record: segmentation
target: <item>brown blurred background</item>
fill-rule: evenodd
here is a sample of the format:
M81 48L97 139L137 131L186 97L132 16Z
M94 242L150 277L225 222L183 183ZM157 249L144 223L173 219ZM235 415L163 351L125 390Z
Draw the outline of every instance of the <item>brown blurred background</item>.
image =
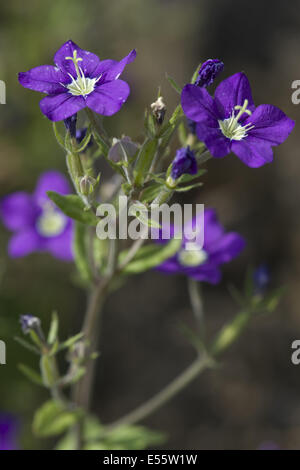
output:
M281 108L294 120L299 116L299 108L291 102L291 82L300 78L299 44L300 38L299 0L288 1L186 0L62 1L14 0L0 5L0 78L7 84L7 104L1 107L0 196L20 189L31 191L40 172L54 167L65 172L64 155L55 142L49 121L41 115L38 104L41 95L22 88L17 81L17 73L38 65L52 62L53 55L62 43L71 38L83 48L95 52L102 58L120 59L135 47L139 53L136 61L126 70L126 79L131 85L131 97L120 113L104 121L111 135L119 136L124 133L138 139L141 133L144 108L152 102L160 85L170 113L178 98L164 77L167 71L181 86L188 81L196 65L207 58L221 58L225 64L223 78L239 71L245 71L251 82L255 103L271 103ZM207 372L175 399L146 421L149 426L166 432L170 437L163 448L182 449L255 449L264 441L274 441L282 448L300 448L300 368L291 364L291 341L300 338L300 225L299 212L300 178L299 137L296 127L287 142L275 150L275 162L260 169L249 169L234 156L209 162L204 187L188 195L194 200L216 208L227 228L241 232L248 240L247 249L240 258L225 268L223 282L217 287L204 286L205 308L209 332L213 331L233 316L237 308L227 292L230 281L240 287L248 264L268 263L272 273L272 286L287 285L286 294L276 313L255 320L239 342L226 354L217 370ZM94 403L94 409L106 423L139 404L166 384L192 360L194 352L178 328L180 321L193 326L185 279L152 272L134 278L107 302ZM85 292L73 284L74 270L71 265L58 261L45 254L35 254L25 259L9 260L5 251L10 233L0 226L0 310L0 338L7 342L7 365L0 368L0 411L11 411L19 416L22 424L21 447L26 448L45 448L49 443L35 440L30 431L30 419L35 408L47 398L47 393L26 381L15 368L20 361L37 366L35 359L14 342L13 336L19 333L18 316L24 313L38 314L48 326L51 311L57 308L62 323L63 335L73 334L81 323L85 302Z

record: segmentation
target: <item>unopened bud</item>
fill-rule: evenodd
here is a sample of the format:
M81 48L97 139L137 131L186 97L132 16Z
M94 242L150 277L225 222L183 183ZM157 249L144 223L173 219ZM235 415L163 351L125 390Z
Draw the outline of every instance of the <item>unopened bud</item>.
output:
M81 177L79 181L79 186L81 194L85 196L89 196L93 193L96 186L98 182L98 179L96 179L93 177L88 175L84 175L86 176Z
M166 106L163 100L163 96L159 96L157 100L151 104L151 109L154 116L158 124L161 125L163 122L165 116L166 110Z
M40 319L34 316L30 315L22 315L20 318L21 327L24 334L30 333L28 332L31 330L35 330L40 329L41 324Z

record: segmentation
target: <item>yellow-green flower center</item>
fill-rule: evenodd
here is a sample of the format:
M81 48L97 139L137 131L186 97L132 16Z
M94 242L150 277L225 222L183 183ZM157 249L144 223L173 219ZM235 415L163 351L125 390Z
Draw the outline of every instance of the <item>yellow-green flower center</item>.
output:
M37 221L37 229L40 234L45 237L51 237L59 235L63 232L66 226L67 222L67 218L61 213L56 210L51 203L46 203L43 207L42 213Z
M185 267L195 267L201 265L207 261L208 257L208 255L205 250L202 249L197 246L197 244L189 243L189 249L184 248L180 250L178 255L178 259L181 265Z
M247 109L248 105L248 100L245 100L243 106L239 105L235 106L230 117L223 120L218 120L220 130L222 131L223 135L231 140L235 140L239 141L248 136L247 132L254 127L251 123L246 124L245 126L241 125L238 121L244 113L251 115L251 110ZM235 117L235 110L239 111Z
M90 78L85 76L83 71L81 67L77 64L84 59L77 57L77 50L74 50L73 57L66 57L65 60L70 60L73 62L76 72L77 76L75 79L70 73L69 75L72 81L69 85L64 85L69 91L73 96L81 96L85 97L94 91L96 83L100 80L101 76L94 78Z

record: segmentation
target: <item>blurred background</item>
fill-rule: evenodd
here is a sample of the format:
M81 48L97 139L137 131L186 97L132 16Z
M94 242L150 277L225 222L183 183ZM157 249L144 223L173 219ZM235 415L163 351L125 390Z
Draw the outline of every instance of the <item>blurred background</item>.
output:
M167 71L181 86L187 82L198 63L208 58L220 58L226 63L222 78L239 71L245 71L252 85L255 103L271 103L281 108L293 119L297 119L300 108L291 103L291 82L300 78L299 44L300 38L299 0L284 2L280 0L243 2L231 0L161 0L87 1L14 0L0 3L0 77L7 85L7 104L0 107L1 144L0 149L0 196L19 190L32 191L39 173L49 169L65 170L64 155L54 139L50 122L41 114L38 104L43 95L23 89L17 82L17 73L41 64L51 64L54 53L68 38L103 58L121 59L133 48L137 48L137 60L126 69L125 76L131 87L131 96L121 112L104 121L110 134L118 137L123 133L137 140L141 135L144 108L154 101L159 84L170 114L178 98L164 77ZM234 156L210 161L204 187L189 194L188 198L216 208L225 226L244 235L248 241L247 248L241 257L225 268L222 283L216 287L204 286L204 302L209 331L214 332L223 322L232 318L237 309L228 292L228 284L234 283L240 288L248 264L268 263L272 274L272 286L286 285L286 293L276 313L255 320L237 344L225 354L220 367L201 376L179 396L145 422L152 428L166 432L169 438L163 447L170 449L253 449L270 440L285 449L300 448L300 366L291 365L291 341L300 338L300 219L299 207L300 185L299 133L296 128L285 144L275 149L274 162L259 169L249 169ZM101 349L93 407L104 422L113 420L150 397L183 369L194 358L194 351L180 331L179 323L193 324L185 278L169 277L157 272L150 272L134 278L106 303ZM47 393L27 381L16 368L21 361L37 368L36 358L22 349L12 338L19 333L19 314L30 313L41 317L44 325L48 326L52 309L58 310L62 324L62 336L74 334L81 324L87 294L73 283L74 267L43 254L35 254L23 259L8 260L6 249L10 234L0 225L0 338L7 343L7 366L0 366L0 411L17 415L20 429L19 448L47 448L49 441L36 440L31 432L30 421L34 409L49 397Z

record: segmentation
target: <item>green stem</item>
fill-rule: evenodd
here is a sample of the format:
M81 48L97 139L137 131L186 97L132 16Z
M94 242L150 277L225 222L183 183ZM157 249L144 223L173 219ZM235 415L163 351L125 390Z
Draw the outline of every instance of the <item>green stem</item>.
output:
M198 324L202 341L204 341L205 337L205 323L203 303L201 291L201 284L197 281L191 278L188 278L188 292L189 290L190 301L195 318Z
M109 431L114 428L124 425L134 424L143 420L156 411L175 396L196 378L200 374L207 368L213 366L213 361L208 356L204 355L198 357L191 365L180 374L169 384L153 397L137 408L120 419L114 422L106 428Z
M126 415L106 427L107 432L122 425L134 424L143 420L156 411L184 389L188 385L199 375L206 369L215 366L215 359L235 342L244 330L252 316L252 312L242 312L236 315L232 321L225 325L217 335L210 349L209 354L203 353L197 357L197 359L180 374L168 385L150 399Z

